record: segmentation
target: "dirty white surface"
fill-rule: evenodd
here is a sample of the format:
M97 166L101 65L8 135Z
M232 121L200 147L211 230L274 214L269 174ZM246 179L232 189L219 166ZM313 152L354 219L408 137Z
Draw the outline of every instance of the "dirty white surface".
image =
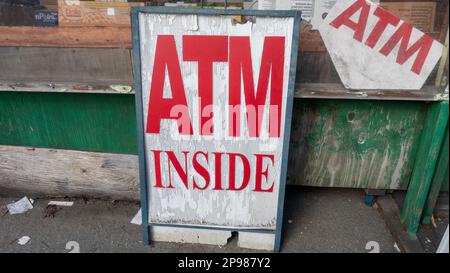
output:
M33 206L30 200L26 196L15 202L8 204L7 207L9 214L20 214L25 212L33 208Z
M313 3L312 15L311 22L313 31L314 30L316 30L318 25L320 24L329 12L334 6L336 4L337 0L314 0ZM379 5L379 0L372 0L373 3Z
M445 233L440 243L438 248L437 253L449 253L449 228L447 224L447 228Z
M174 34L188 106L195 135L188 138L178 134L175 120L161 120L161 134L146 134L145 139L149 189L149 221L159 223L196 224L218 226L245 227L275 229L282 155L285 112L289 74L293 18L257 18L256 23L232 24L232 17L222 16L215 16L140 14L139 18L141 42L141 59L144 120L146 124L150 86L157 34ZM182 35L192 35L215 35L246 36L250 37L255 86L257 86L264 36L285 36L285 53L281 137L263 141L253 138L230 139L223 136L228 136L227 106L228 100L228 62L213 63L213 103L220 108L214 110L214 136L198 136L198 117L197 113L198 101L197 87L198 77L196 62L183 62L181 54L182 50ZM186 189L175 171L172 167L173 189L164 189L152 187L155 180L154 159L149 150L174 150L179 162L184 165L181 151L190 151L189 161L195 151L214 152L235 152L243 154L248 158L252 167L249 186L241 191L214 191L210 189L214 179L214 163L211 154L208 166L201 156L199 162L209 170L212 182L207 190L192 190L192 180L194 173L197 181L205 181L194 172L190 162L188 166L188 177L190 189ZM268 181L275 181L274 190L270 193L252 191L255 161L253 153L270 153L275 155L274 166L270 167ZM223 188L227 187L228 157L222 156L222 178ZM161 159L163 181L167 181L168 168L164 154ZM245 107L241 107L241 131L244 135L248 134L243 112ZM239 160L236 169L236 180L239 186L243 173ZM164 88L165 97L171 95L167 73ZM267 108L262 123L262 132L267 132ZM267 188L267 181L263 180L263 188ZM265 160L267 166L269 160Z
M390 24L382 34L377 44L372 48L364 44L378 20L377 16L373 15L377 5L369 1L365 1L370 5L370 10L362 42L353 39L354 31L343 24L338 30L329 24L349 7L358 0L339 0L334 6L323 21L318 26L320 33L342 82L346 88L353 89L407 89L412 90L421 88L441 56L443 45L436 41L434 41L419 75L411 71L412 65L416 57L417 52L402 65L396 62L399 46L397 45L388 56L382 55L379 51L386 43L395 31L400 27L403 22L401 19L395 28ZM425 33L413 28L408 48L421 37ZM351 21L358 22L361 10L359 10L351 17Z
M73 206L74 202L70 201L51 201L47 204L49 205L62 206Z
M31 239L29 236L22 236L22 237L18 239L17 243L20 245L24 245L28 243Z
M155 241L182 243L196 243L220 246L226 245L228 241L232 236L231 231L213 230L189 228L163 227L157 226L159 227L151 227L151 238ZM252 232L240 232L239 239L237 245L243 248L265 250L272 250L274 247L274 243L275 239L274 234L260 234ZM142 211L140 208L139 210L129 223L137 225L142 225Z
M138 225L142 225L142 209L140 208L138 212L136 214L132 219L130 222L132 224Z

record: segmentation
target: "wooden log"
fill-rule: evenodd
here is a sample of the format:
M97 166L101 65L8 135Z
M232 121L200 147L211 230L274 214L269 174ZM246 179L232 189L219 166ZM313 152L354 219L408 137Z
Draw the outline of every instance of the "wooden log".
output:
M63 150L9 146L0 145L0 194L7 195L21 195L26 194L32 197L52 196L93 197L106 197L121 200L139 200L138 160L136 155L97 153L68 150Z
M84 47L107 48L131 48L131 29L128 27L42 27L20 26L9 27L7 26L0 26L0 46L40 47Z

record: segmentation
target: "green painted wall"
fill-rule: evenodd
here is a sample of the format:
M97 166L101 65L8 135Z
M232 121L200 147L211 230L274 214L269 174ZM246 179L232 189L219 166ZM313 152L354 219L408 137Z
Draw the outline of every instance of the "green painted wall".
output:
M427 103L413 102L303 99L295 101L290 153L289 174L290 182L295 184L320 186L405 189L409 180L425 113ZM11 145L41 147L115 153L137 154L134 95L62 93L0 92L0 145Z
M12 92L0 92L0 145L15 145L104 152L137 154L134 95L114 95L67 93Z
M292 184L332 187L369 188L378 189L407 189L420 137L423 122L426 115L427 104L419 102L349 100L326 100L312 99L297 101L293 116L291 137L290 156L288 174Z

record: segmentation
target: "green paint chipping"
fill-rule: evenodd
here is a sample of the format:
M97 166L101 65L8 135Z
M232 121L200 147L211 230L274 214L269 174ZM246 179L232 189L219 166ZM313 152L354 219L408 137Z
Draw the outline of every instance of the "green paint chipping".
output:
M448 102L436 102L431 104L431 107L429 108L425 126L420 139L420 144L411 179L403 206L401 219L402 223L406 225L409 233L417 233L427 197L429 192L430 186L434 173L438 157L444 137L448 120L449 110Z
M0 92L0 145L9 145L41 147L101 152L137 154L134 95L127 95L62 93L7 92Z
M449 166L449 132L447 127L444 141L443 141L436 167L434 173L429 192L425 207L422 223L426 224L430 224L432 215L441 189L443 185L448 184Z
M415 102L344 100L295 99L290 148L289 176L291 184L331 187L342 187L388 189L406 189L410 178L420 134L427 107L427 103ZM31 92L0 92L0 145L9 145L67 149L98 152L137 154L134 96L126 94L37 93Z
M296 100L294 113L290 151L290 161L289 176L292 183L302 185L333 187L365 188L382 189L406 189L408 184L418 143L418 136L421 130L426 108L426 103L416 102L344 100L315 100Z

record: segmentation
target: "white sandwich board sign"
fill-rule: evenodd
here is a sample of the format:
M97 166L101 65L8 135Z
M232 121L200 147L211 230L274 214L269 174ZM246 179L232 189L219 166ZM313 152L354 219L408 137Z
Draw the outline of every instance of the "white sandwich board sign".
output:
M144 234L148 233L148 226L189 227L271 233L275 234L275 250L279 249L292 106L300 19L300 12L290 11L231 10L141 7L133 9L133 48L136 83L136 99L140 164L142 211ZM234 16L246 16L247 22L237 22Z

